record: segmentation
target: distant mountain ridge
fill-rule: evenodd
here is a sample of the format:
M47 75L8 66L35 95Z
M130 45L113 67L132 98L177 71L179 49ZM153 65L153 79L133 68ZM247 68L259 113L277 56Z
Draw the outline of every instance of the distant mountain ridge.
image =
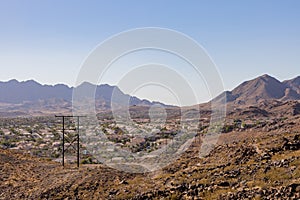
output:
M58 84L53 86L49 85L42 85L39 83L33 80L31 80L20 82L14 79L7 82L0 82L0 102L9 103L16 103L14 104L22 103L30 101L34 101L43 100L54 98L63 99L69 101L72 99L72 88L69 87L63 84Z
M235 88L231 91L226 91L227 102L231 102L237 105L247 105L256 104L264 100L279 100L283 101L292 100L300 100L300 78L299 76L293 79L281 82L273 77L266 74L258 77L254 79L244 82Z
M96 89L95 96L96 102L98 102L100 106L106 108L110 107L111 99L113 92L117 93L119 97L128 98L130 105L151 105L159 102L152 102L132 96L125 94L116 86L111 86L107 84L97 85L97 86L87 82L82 83L76 88L67 86L63 84L51 85L43 85L33 80L31 80L20 82L14 79L7 82L0 82L0 103L19 104L24 104L41 102L54 103L60 101L72 102L72 98L73 90L78 89L81 91L92 91ZM163 106L164 104L159 103Z
M33 80L31 80L20 82L16 80L11 80L6 82L0 82L0 115L2 111L4 116L8 112L36 113L36 114L48 112L53 113L58 111L61 112L72 112L72 98L74 87L69 87L63 84L51 85L43 85ZM266 74L253 79L246 81L235 88L231 91L226 91L218 97L213 100L218 101L225 101L224 94L226 95L226 101L228 105L233 108L245 105L258 105L264 101L273 100L279 101L300 100L300 76L290 80L280 81L273 77ZM76 87L84 96L86 91L95 90L95 94L96 110L102 110L111 109L112 95L117 93L117 102L121 102L120 106L129 99L129 105L146 106L150 106L156 104L160 104L164 106L169 106L158 102L153 102L125 94L116 86L111 86L107 84L99 85L97 86L87 82L84 82L77 87Z
M299 94L300 94L300 76L299 76L295 78L290 80L283 81L283 83L287 86L292 89Z

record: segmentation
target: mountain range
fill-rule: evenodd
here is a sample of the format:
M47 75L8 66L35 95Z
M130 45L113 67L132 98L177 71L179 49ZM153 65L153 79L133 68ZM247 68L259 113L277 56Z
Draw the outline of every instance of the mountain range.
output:
M111 99L113 94L117 94L118 99L122 99L123 101L128 100L130 105L150 106L155 104L159 104L163 106L168 106L158 102L150 102L150 101L125 94L116 86L112 86L107 84L99 85L94 85L88 82L84 82L75 88L63 84L51 85L43 85L33 80L24 81L20 82L14 79L6 82L0 82L0 116L17 116L38 115L60 113L72 113L72 99L73 91L79 91L83 93L87 91L95 91L95 106L97 110L108 110L111 106Z
M159 104L163 106L168 106L158 102L153 102L124 94L117 86L113 86L106 84L96 86L90 83L85 82L75 88L63 84L51 85L43 85L33 80L31 80L20 82L16 80L11 80L6 82L0 82L0 116L5 116L8 112L12 115L26 115L29 113L36 115L48 113L47 114L71 112L72 104L72 98L73 90L77 89L81 91L95 90L96 108L99 110L108 110L111 106L111 99L113 92L118 94L118 98L129 100L129 105L148 106ZM268 100L288 101L291 100L300 100L300 76L290 80L280 81L273 77L266 74L253 79L246 81L235 88L231 91L226 91L219 98L223 100L222 96L226 95L226 100L227 104L236 107L246 105L258 105L262 102Z
M300 76L293 79L281 82L273 77L266 74L245 82L244 82L237 87L230 91L226 91L227 102L231 102L236 105L253 105L265 100L278 100L282 101L295 100L300 100Z
M52 99L57 99L72 102L72 94L75 87L69 87L63 84L51 85L43 85L33 80L21 82L14 79L7 82L0 82L0 102L4 103L8 103L19 104L27 102L35 102ZM75 88L81 91L95 91L95 97L97 100L101 100L109 105L113 91L122 96L129 96L123 93L117 86L111 86L107 84L99 85L97 86L87 82L84 82ZM131 96L130 99L130 104L138 104L149 105L154 104L147 100L142 100L136 97Z

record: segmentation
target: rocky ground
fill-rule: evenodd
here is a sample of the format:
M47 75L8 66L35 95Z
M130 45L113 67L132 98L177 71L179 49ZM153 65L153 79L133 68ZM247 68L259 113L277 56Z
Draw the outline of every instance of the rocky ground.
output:
M21 150L0 149L0 199L105 199L300 199L300 115L298 102L290 102L286 103L270 104L249 107L238 110L229 110L223 131L217 144L207 157L199 158L199 151L201 143L201 135L205 134L205 131L198 132L198 136L187 151L176 161L163 169L151 173L137 174L127 173L113 169L101 164L82 164L79 169L74 165L68 164L64 167L48 158L35 157Z
M255 131L233 132L222 136L219 143L209 156L202 158L198 157L199 144L195 142L185 154L173 164L159 171L145 174L131 174L115 170L102 165L82 165L78 170L74 165L69 165L63 168L60 164L49 160L34 157L12 150L0 150L0 199L300 199L300 135L294 128L286 132L265 132Z

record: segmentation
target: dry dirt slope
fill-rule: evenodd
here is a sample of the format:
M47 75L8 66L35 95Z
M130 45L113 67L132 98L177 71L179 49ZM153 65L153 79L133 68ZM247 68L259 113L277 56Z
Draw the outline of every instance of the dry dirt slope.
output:
M195 143L191 149L176 162L160 171L149 174L129 174L117 171L100 165L96 166L82 166L78 169L72 166L62 167L57 163L7 150L0 150L0 199L242 199L247 198L254 199L300 199L300 135L295 132L291 133L261 132L246 132L233 132L222 136L220 143L208 157L200 159L197 155L199 144Z

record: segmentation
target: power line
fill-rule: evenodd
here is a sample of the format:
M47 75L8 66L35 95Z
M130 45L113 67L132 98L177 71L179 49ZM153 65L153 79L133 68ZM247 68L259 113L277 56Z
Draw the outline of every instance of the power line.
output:
M80 151L79 132L79 128L80 118L86 117L87 116L82 116L64 115L55 115L55 117L60 118L62 118L62 164L64 167L65 150L65 119L68 118L77 118L77 133L76 137L78 137L69 144L72 145L74 141L77 141L77 167L79 167L80 157Z

